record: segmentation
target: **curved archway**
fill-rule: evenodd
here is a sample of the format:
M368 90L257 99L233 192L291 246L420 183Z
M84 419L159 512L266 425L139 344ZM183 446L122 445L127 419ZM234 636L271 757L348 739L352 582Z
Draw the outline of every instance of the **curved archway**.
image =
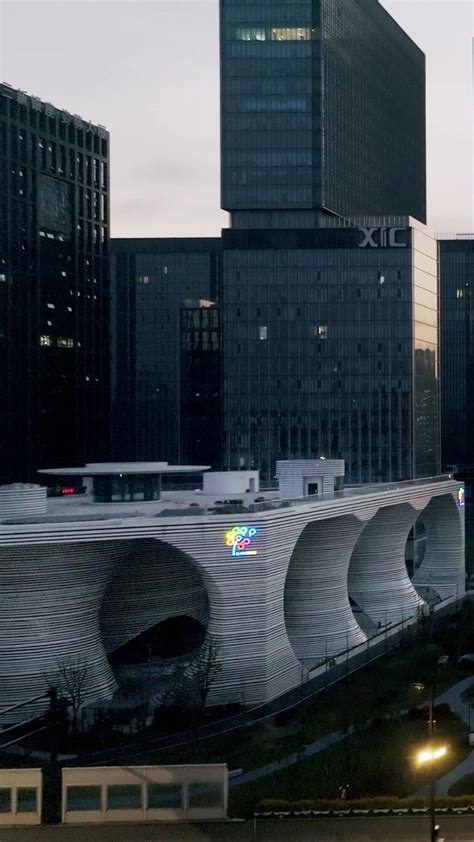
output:
M110 653L157 624L172 617L185 615L194 619L207 628L209 617L209 604L204 582L192 559L180 550L159 540L140 539L136 541L121 562L109 583L102 602L100 621L105 650Z
M410 619L424 603L410 580L405 561L405 551L407 539L419 513L417 509L408 503L395 506L390 506L379 509L360 535L351 557L348 579L349 594L362 611L377 625L385 625Z
M431 603L450 597L461 597L465 591L464 530L464 522L453 495L445 495L432 498L424 510L422 516L426 531L426 551L423 561L413 577L413 581L420 594Z
M151 696L158 691L163 669L163 661L176 659L186 666L192 654L202 646L209 620L209 603L204 581L193 560L182 551L158 539L138 539L121 561L109 583L102 602L100 623L105 650L111 663L115 663L118 681L136 679L139 684L147 683L147 676L140 671L139 665L154 660L156 669L148 674L149 692ZM199 640L194 647L185 647L184 651L171 653L167 657L163 650L163 629L173 629L177 634L180 624L169 622L181 618L181 632L183 631L183 618L203 630Z
M292 554L285 583L284 610L288 637L298 660L317 660L340 653L353 646L366 641L366 636L356 620L350 604L347 586L347 575L353 546L365 524L352 514L317 522L310 523L306 526L298 540Z
M202 646L206 634L204 626L193 618L186 615L170 617L155 624L113 651L109 656L109 661L113 666L117 664L138 664L146 662L153 658L169 659L193 656Z

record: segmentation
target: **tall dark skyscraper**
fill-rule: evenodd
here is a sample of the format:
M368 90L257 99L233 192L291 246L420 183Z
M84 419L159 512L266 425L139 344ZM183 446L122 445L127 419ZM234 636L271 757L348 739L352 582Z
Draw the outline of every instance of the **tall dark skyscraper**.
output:
M349 483L386 482L436 475L440 469L437 246L425 227L412 220L400 218L387 228L381 219L378 228L359 229L350 227L279 231L231 230L223 234L223 424L225 468L260 470L263 483L272 483L277 459L344 458Z
M231 213L232 228L307 228L324 224L324 212L344 217L404 215L426 222L425 109L425 56L376 0L221 0L221 87L222 207Z
M474 471L474 438L473 434L474 412L474 237L453 236L439 242L441 336L441 383L442 455L444 465L457 465L461 471L468 469L471 477Z
M109 136L106 130L5 85L0 85L0 392L2 403L0 418L0 481L36 479L37 468L80 464L104 458L107 453L109 425L109 278L108 245L109 237L108 174Z
M213 306L218 297L221 243L219 238L171 239L112 239L112 340L113 450L114 458L135 461L165 460L177 464L188 462L200 453L199 464L215 464L220 448L220 406L219 317Z

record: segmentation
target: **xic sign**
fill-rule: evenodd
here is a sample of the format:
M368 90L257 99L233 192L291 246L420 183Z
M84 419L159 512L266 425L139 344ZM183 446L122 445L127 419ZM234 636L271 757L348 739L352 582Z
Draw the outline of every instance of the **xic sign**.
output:
M398 248L407 248L406 232L406 228L396 228L374 227L372 228L361 228L360 232L362 236L362 240L359 244L359 248L379 248L383 247Z

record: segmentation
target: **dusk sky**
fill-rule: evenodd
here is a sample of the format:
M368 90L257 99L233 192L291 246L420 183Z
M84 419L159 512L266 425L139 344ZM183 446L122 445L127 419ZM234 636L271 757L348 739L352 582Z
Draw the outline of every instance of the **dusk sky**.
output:
M137 0L121 2L114 0L61 0L57 3L40 0L0 0L0 79L91 121L105 125L111 133L112 236L215 236L227 222L227 215L219 210L219 105L218 0ZM382 0L387 9L427 54L428 86L428 128L429 224L435 232L473 231L472 57L473 5L465 0Z

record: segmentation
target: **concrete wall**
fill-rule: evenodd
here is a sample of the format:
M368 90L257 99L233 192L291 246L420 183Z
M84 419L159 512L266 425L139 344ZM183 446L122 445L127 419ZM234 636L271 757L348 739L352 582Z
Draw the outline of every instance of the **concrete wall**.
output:
M203 489L205 494L210 495L236 495L244 493L248 491L259 492L259 471L229 471L227 472L209 472L204 474L203 479Z
M208 765L125 767L62 768L62 822L67 823L95 824L119 822L177 821L225 819L227 815L228 789L228 772L226 764Z

